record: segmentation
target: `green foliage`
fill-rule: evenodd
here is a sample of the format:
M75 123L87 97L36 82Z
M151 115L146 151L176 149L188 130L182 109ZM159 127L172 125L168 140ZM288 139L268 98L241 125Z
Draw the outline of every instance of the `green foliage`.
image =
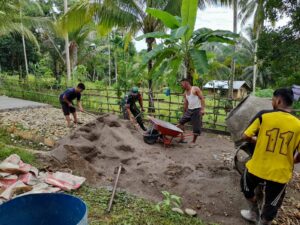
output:
M200 0L184 0L182 1L181 12L181 18L182 20L181 27L188 26L189 30L188 28L187 32L184 37L184 42L188 42L190 39L194 30L196 20L197 12L198 8L197 10L198 1Z
M299 63L300 59L300 48L299 37L295 34L293 29L289 25L275 30L273 29L267 29L263 32L259 41L258 58L263 62L262 67L270 71L271 77L268 81L272 80L276 87L289 86L293 84L300 84L300 67Z
M16 154L19 155L24 162L37 166L37 162L36 158L33 153L28 151L24 149L24 142L20 143L20 139L16 138L15 136L13 140L12 137L5 129L1 127L0 130L0 161L4 160L6 158L12 154ZM11 140L17 141L17 143L15 143ZM28 147L33 147L32 145L28 145Z
M199 29L194 32L194 28L197 12L197 7L198 1L196 0L191 1L183 0L181 8L181 18L177 16L174 16L161 10L148 9L147 12L152 16L160 20L171 29L170 33L164 33L160 32L159 36L165 41L157 46L151 51L145 54L143 61L142 68L145 67L150 60L155 60L155 63L150 74L164 73L167 76L175 76L175 80L179 77L186 77L191 81L193 81L192 77L195 72L202 74L206 72L208 67L208 61L206 51L202 47L207 42L216 42L233 44L235 39L238 35L231 33L233 32L218 30L216 31L206 28ZM157 32L150 33L147 33L147 36L138 37L138 39L144 38L157 37Z
M180 25L178 19L169 13L158 9L147 8L146 12L152 15L155 14L157 19L161 20L164 24L167 27L171 29L175 29L179 27ZM160 32L160 34L163 34L163 32ZM145 38L144 36L143 38Z
M83 65L78 65L73 71L72 75L73 79L73 83L84 82L87 80L87 68Z
M182 207L181 206L181 197L174 195L173 195L166 191L162 191L163 197L164 197L163 201L159 202L155 207L157 211L166 210L164 211L170 210L175 207L178 208Z
M260 90L257 90L255 94L258 98L259 97L272 98L273 96L273 94L274 90L272 89L264 89Z
M198 218L194 218L186 216L181 215L175 212L169 210L165 211L166 210L157 211L153 203L143 199L136 197L124 192L117 192L115 198L112 210L109 214L106 213L107 205L109 201L111 194L112 193L105 189L97 189L89 187L85 185L78 190L71 193L83 199L87 205L89 214L88 216L90 225L138 225L144 224L151 225L181 225L185 224L194 225L202 225L206 224Z
M294 101L293 108L296 109L300 109L300 101L296 101L295 103ZM299 114L299 113L298 112L298 114Z
M8 73L12 74L15 72L19 72L21 74L25 74L24 54L23 51L22 41L20 36L14 36L16 37L8 36L1 36L0 34L0 45L1 49L0 54L0 60L1 70L3 71L10 72ZM27 55L28 61L34 64L38 62L39 58L39 56L37 48L30 42L26 42Z
M51 59L49 55L50 54L45 54L40 60L39 62L34 65L31 64L31 68L32 66L34 71L35 76L49 78L53 77L53 73L49 66L51 63Z

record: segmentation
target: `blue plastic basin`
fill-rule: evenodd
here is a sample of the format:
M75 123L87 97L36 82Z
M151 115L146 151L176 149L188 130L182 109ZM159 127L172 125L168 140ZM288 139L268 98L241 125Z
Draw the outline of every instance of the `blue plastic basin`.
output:
M85 203L80 199L76 197L70 195L58 193L50 194L31 194L16 198L5 203L0 206L0 224L3 225L88 225L87 216L87 208Z

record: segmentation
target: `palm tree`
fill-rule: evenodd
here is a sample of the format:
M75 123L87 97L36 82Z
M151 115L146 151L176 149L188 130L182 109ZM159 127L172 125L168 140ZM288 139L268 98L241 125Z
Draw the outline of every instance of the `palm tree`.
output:
M25 66L26 74L27 75L29 74L28 69L28 63L26 49L25 37L23 32L24 26L23 20L24 12L26 16L26 11L31 11L38 15L43 15L43 12L38 2L33 2L29 0L19 0L20 7L19 11L20 9L19 15L20 13L20 19L22 31L22 36L21 34L22 40L23 50Z
M231 73L229 89L228 96L229 98L233 98L233 83L235 78L236 66L235 57L232 58L231 67ZM236 33L237 35L237 24L238 20L237 16L238 6L238 0L233 0L232 4L233 6L233 33ZM233 46L235 53L236 47L236 45Z
M73 32L72 32L68 35L69 37L69 46L70 60L70 64L71 70L72 72L78 63L78 49L80 49L84 45L86 40L88 37L88 36L92 31L94 27L93 24L89 23L91 24L87 24L81 27L77 30Z
M266 14L265 10L267 1L265 0L239 0L239 5L240 9L239 16L241 19L242 24L245 24L245 22L254 16L253 19L253 32L255 35L255 42L254 55L253 76L253 93L255 94L257 76L258 74L258 60L257 56L258 44L258 40L260 36L261 31L263 30Z
M48 25L49 20L48 22L47 18L39 17L36 15L42 15L42 11L38 3L34 1L26 0L0 0L0 36L12 34L16 34L20 35L22 39L24 59L25 63L26 74L28 74L28 65L26 51L25 39L26 39L32 42L39 48L39 45L37 40L34 35L30 29L40 27L44 27ZM36 14L34 16L28 15L27 11L31 13Z
M38 44L37 40L31 31L23 24L33 24L38 21L36 20L32 20L34 19L26 16L22 16L22 22L24 23L21 23L20 12L20 5L19 0L0 0L0 36L8 35L13 33L21 35L23 34L28 40L30 40L38 46Z
M94 20L100 25L100 32L109 31L109 28L115 26L122 27L127 29L127 36L134 36L139 30L144 34L160 31L164 28L163 24L157 19L145 12L145 8L153 8L162 10L170 13L174 15L180 15L181 5L183 0L106 0L93 2L85 0L73 6L67 15L63 17L61 24L62 28L70 31L84 23ZM148 62L148 77L149 99L149 107L154 109L152 89L153 80L150 74L153 67L153 62L150 58ZM228 0L192 0L197 2L199 8L203 8L206 3L214 4L219 3L226 3ZM146 37L145 41L147 45L147 51L149 52L153 49L153 45L155 42L155 38L151 37Z
M67 75L67 79L69 83L71 80L71 65L70 60L69 43L69 35L67 31L64 35L65 41L65 47L66 59ZM64 0L64 13L66 14L68 11L68 1L66 0Z
M63 19L61 24L63 29L68 30L74 29L82 24L92 20L96 17L96 22L101 25L102 30L116 26L126 28L128 36L134 36L138 31L142 31L145 34L157 31L163 29L163 24L157 19L147 14L144 10L148 7L157 8L171 13L177 15L180 13L180 7L182 0L110 0L103 0L100 4L99 2L93 3L87 1L83 1L75 5ZM149 75L148 79L149 97L149 104L150 112L154 107L152 85L153 81ZM148 53L153 49L153 45L155 42L155 38L150 37L146 39ZM151 71L153 64L152 60L149 60L148 65L148 71Z

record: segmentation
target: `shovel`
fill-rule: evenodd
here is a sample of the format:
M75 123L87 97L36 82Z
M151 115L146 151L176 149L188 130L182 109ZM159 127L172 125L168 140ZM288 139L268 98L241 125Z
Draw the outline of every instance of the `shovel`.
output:
M121 174L122 167L122 163L121 165L120 163L117 175L113 189L109 204L108 206L107 213L110 213L112 206L115 195L118 182L120 174Z
M96 118L98 117L94 114L86 111L83 111L81 112L94 117ZM77 107L73 106L70 107L77 109L75 110L80 111Z

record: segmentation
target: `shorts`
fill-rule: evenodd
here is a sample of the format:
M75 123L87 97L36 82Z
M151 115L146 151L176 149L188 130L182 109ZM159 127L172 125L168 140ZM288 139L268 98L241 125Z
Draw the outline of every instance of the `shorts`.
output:
M60 100L61 107L64 114L66 116L70 115L70 113L74 113L76 112L76 108L74 107L69 107L69 105L67 103Z
M248 172L248 170L246 169L241 179L241 188L244 195L247 199L252 198L255 196L255 189L260 183L264 183L264 198L262 208L261 218L268 221L272 221L276 216L279 208L280 208L283 201L285 195L285 191L287 184L283 184L267 180L265 180L254 175Z
M201 135L202 117L200 113L200 109L202 108L197 108L195 109L189 109L184 113L183 117L182 117L179 122L181 126L188 122L191 122L193 130L194 135Z

